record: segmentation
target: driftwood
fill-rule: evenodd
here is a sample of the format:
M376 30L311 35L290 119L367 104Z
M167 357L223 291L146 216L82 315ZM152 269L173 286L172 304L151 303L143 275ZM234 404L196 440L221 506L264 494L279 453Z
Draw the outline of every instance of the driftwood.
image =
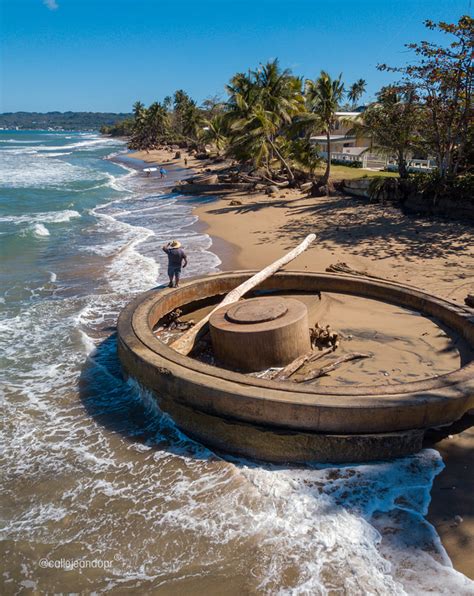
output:
M314 328L310 328L310 337L312 345L319 348L334 347L334 350L338 345L338 338L339 336L337 332L333 332L330 326L328 325L324 328L319 325L319 323L316 323Z
M304 191L302 192L306 192L308 191L312 188L313 184L313 182L307 182L300 185L300 190Z
M369 358L371 354L357 353L351 353L343 356L339 358L332 363L326 366L311 372L306 375L302 378L297 380L297 382L302 383L312 381L322 376L324 376L338 368L344 363L350 361L358 359Z
M257 286L266 279L270 277L285 265L292 261L308 247L316 238L315 234L309 234L302 243L282 257L265 268L228 293L224 299L206 316L192 328L171 344L172 348L181 354L186 355L190 353L194 345L197 336L199 332L207 323L211 315L217 310L226 305L236 302L246 293Z
M338 262L327 267L326 270L328 272L340 273L344 273L348 274L368 277L378 279L384 279L378 276L370 274L364 271L360 271L353 268L348 265L344 262Z
M279 371L272 379L273 380L283 381L287 379L300 369L303 365L309 362L313 362L334 351L335 348L332 347L316 353L312 350L312 351L297 358L290 363L285 367Z

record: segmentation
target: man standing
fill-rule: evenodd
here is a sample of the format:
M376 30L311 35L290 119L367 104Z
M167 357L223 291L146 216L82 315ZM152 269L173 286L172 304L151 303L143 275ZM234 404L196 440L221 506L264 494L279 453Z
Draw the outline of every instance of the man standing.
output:
M173 240L173 241L162 247L164 252L168 255L168 275L170 280L169 287L178 287L181 273L181 267L187 267L187 258L185 252L181 247L181 243L177 240Z

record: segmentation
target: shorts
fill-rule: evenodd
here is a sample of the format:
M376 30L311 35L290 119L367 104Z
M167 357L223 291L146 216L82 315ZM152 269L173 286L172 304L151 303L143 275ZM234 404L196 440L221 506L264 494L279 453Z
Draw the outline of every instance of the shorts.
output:
M169 266L168 267L168 275L169 277L173 277L177 275L179 276L181 273L181 267Z

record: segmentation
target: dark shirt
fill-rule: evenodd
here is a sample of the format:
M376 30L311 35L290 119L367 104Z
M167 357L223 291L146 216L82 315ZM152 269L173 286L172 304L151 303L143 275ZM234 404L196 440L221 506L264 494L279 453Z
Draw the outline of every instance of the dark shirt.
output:
M165 247L163 250L167 253L168 257L168 262L169 266L177 268L181 267L182 260L186 260L186 256L184 250L181 248L171 248Z

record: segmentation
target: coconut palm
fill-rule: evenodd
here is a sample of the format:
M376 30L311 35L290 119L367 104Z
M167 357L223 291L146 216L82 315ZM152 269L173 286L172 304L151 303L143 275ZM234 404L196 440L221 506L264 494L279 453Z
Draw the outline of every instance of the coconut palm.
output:
M137 150L141 150L146 148L145 138L146 136L146 121L147 111L143 103L138 101L133 104L133 110L134 118L131 137L129 143L129 148Z
M201 138L202 142L206 144L211 143L215 146L218 156L228 143L228 131L225 118L223 114L218 114L209 120L205 121L204 120L205 128Z
M301 121L304 126L321 131L326 135L327 149L327 163L325 172L320 181L320 185L327 184L330 175L331 159L331 130L335 124L338 107L344 94L344 85L341 80L342 74L336 79L332 79L330 75L325 71L321 71L320 76L314 80L307 80L305 84L305 97L308 114L304 115Z
M355 108L359 99L361 98L364 93L366 89L366 81L361 78L350 86L347 96L349 100L352 104L352 107Z
M197 140L202 130L203 120L201 113L194 100L183 90L178 90L174 93L173 100L174 109L173 116L173 131L179 136L184 137L194 142Z
M159 102L154 102L149 107L146 113L145 122L147 148L156 148L166 135L168 133L170 124L168 112L165 106Z
M288 155L292 162L309 172L312 179L316 169L321 163L321 159L314 144L313 144L309 138L296 138L288 142L285 148Z
M227 88L229 94L228 111L226 117L231 133L231 141L229 153L241 160L252 160L257 165L264 164L270 176L272 161L276 158L287 172L290 180L294 179L292 169L282 153L279 138L289 126L296 115L304 110L304 103L301 92L301 81L292 75L290 71L281 69L276 59L247 74L239 73L233 77Z

